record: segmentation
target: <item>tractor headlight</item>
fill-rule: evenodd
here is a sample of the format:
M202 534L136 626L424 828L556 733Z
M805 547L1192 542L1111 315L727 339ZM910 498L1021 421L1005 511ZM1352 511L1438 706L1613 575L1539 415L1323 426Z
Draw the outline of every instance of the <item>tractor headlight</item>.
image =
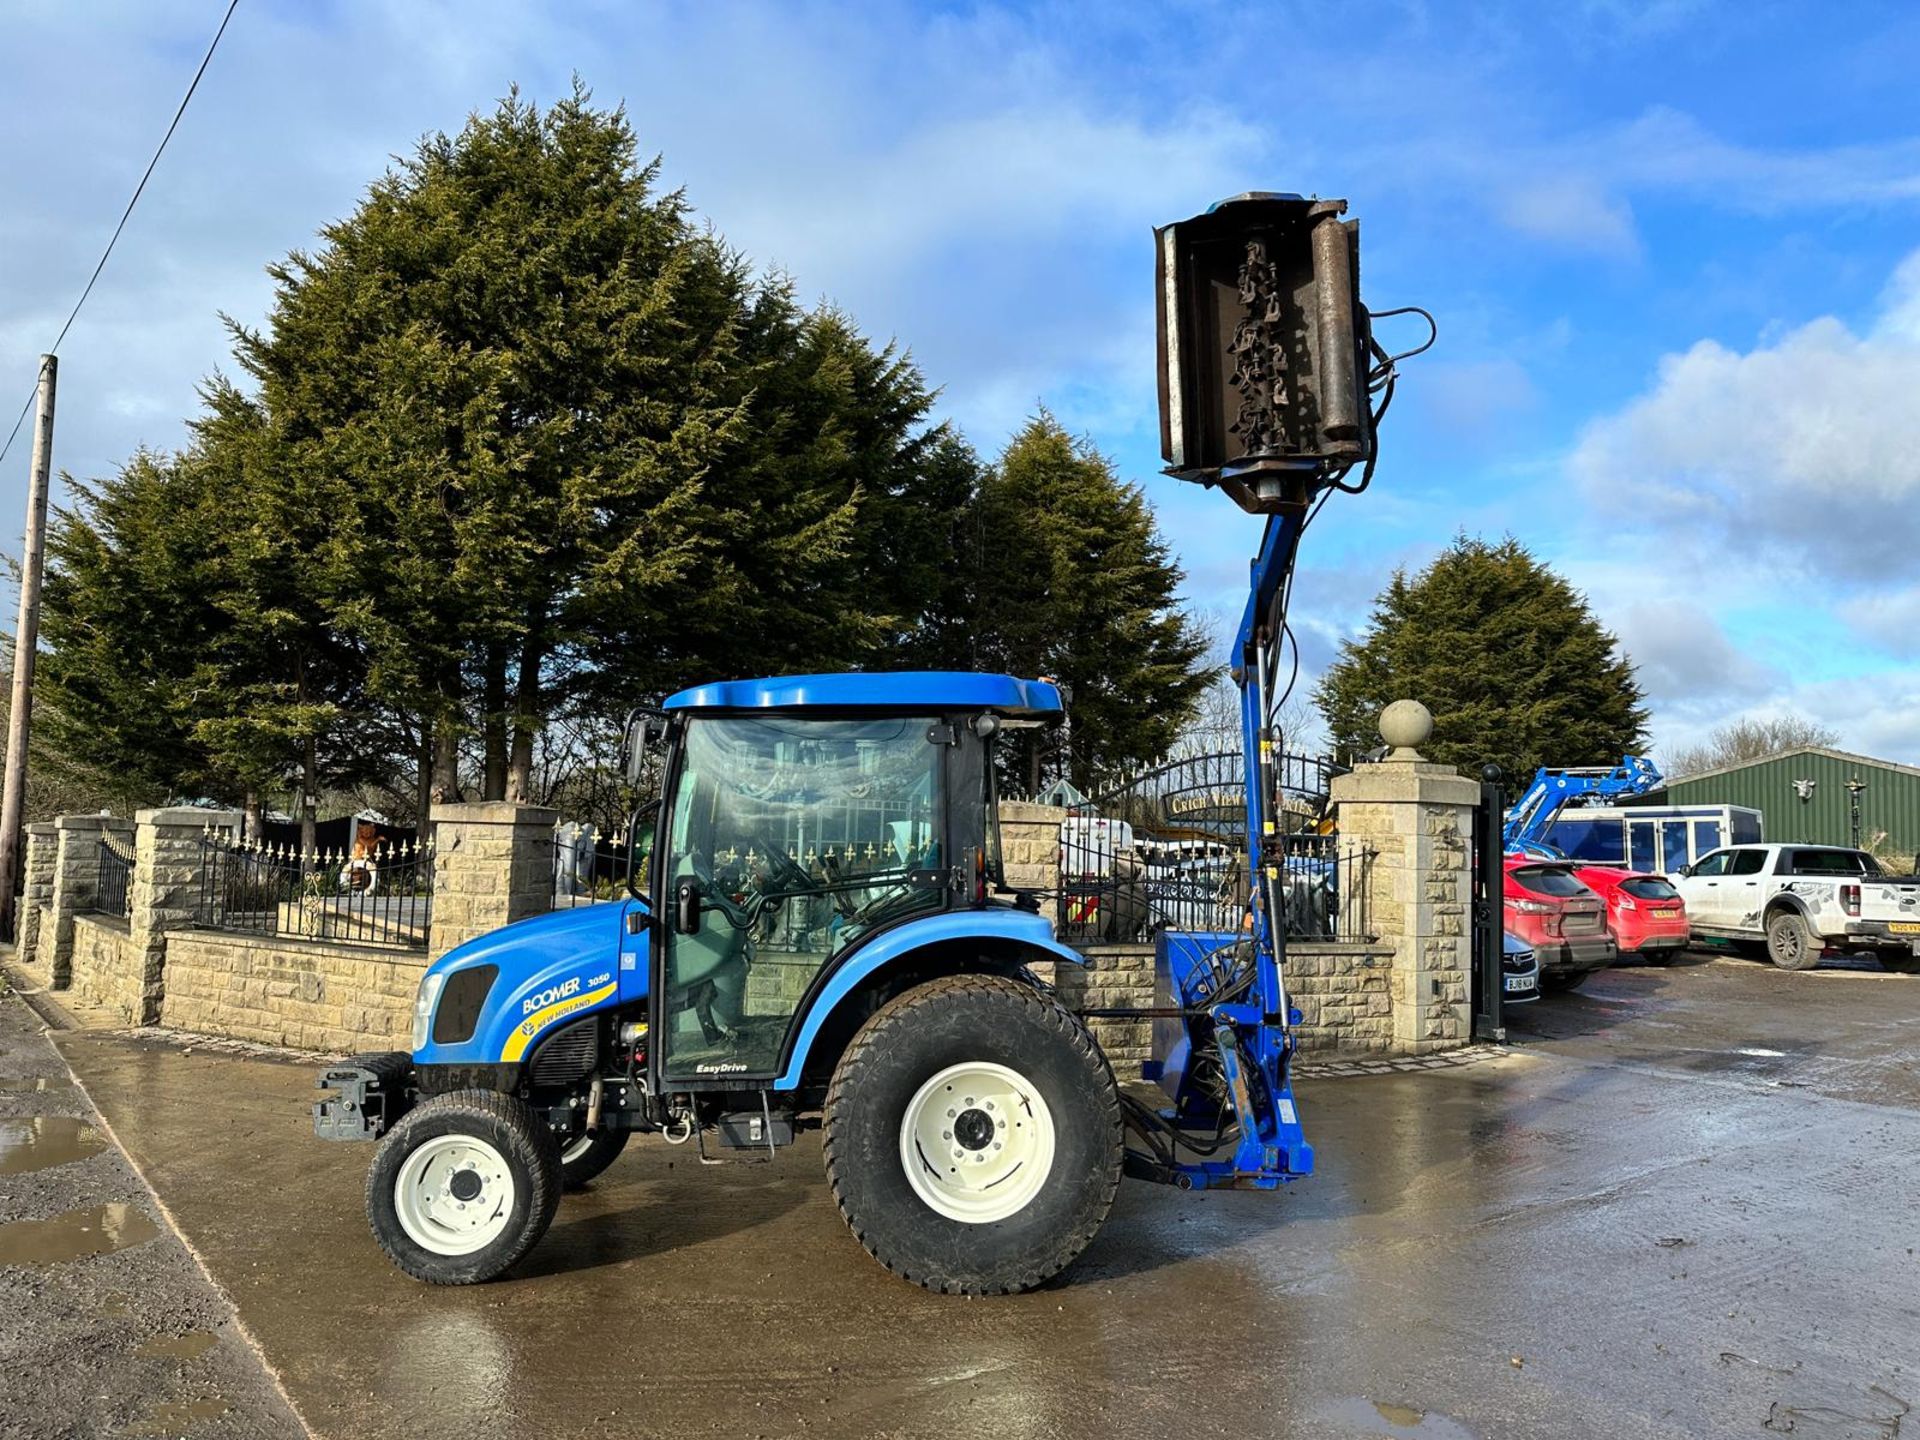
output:
M445 972L430 972L422 978L413 1008L411 1041L413 1050L417 1052L425 1046L434 1009L446 979Z

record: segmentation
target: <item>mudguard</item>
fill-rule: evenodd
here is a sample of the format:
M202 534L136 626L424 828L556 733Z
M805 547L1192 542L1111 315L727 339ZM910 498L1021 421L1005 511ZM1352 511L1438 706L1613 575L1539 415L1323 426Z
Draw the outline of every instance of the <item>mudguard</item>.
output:
M774 1090L793 1090L801 1083L811 1045L837 1005L880 970L931 944L985 939L1003 947L1010 943L1043 953L1045 959L1066 961L1084 967L1085 957L1054 940L1052 926L1044 916L1025 910L991 908L950 910L930 915L881 933L857 949L844 965L833 973L807 1013L795 1039L787 1068L774 1082Z
M626 914L636 901L581 906L520 921L457 946L429 967L428 976L447 976L485 965L499 969L481 1009L471 1037L458 1043L437 1043L431 1039L413 1055L418 1065L491 1065L520 1063L543 1032L562 1021L645 997L648 987L644 935L627 937ZM622 940L629 941L633 952L623 955Z

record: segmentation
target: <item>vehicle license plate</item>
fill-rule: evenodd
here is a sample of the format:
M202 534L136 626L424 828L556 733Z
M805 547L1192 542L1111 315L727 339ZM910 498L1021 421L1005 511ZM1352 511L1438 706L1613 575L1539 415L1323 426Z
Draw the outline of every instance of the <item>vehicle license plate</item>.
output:
M1893 922L1889 924L1889 932L1901 934L1920 934L1920 923L1904 922Z
M1652 916L1657 919L1671 919L1678 918L1681 912L1677 909L1665 909L1651 911Z
M1520 992L1531 992L1535 987L1535 983L1531 977L1525 976L1509 976L1504 978L1504 990L1509 993Z

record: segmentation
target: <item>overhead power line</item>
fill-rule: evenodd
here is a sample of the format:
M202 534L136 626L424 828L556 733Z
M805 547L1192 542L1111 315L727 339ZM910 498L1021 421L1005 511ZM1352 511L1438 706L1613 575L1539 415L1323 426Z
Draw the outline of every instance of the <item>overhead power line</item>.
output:
M52 345L45 353L56 353L99 279L146 186L175 131L204 74L237 7L239 0L229 0L225 13L166 130L129 200L96 266ZM4 460L33 404L36 390L30 389L27 399L4 445L0 445L0 463Z

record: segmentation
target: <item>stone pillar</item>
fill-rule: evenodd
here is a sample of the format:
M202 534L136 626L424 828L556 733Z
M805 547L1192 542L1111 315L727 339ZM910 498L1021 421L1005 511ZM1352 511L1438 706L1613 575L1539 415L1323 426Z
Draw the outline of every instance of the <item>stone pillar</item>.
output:
M556 810L510 802L435 804L431 811L434 840L434 891L429 953L436 958L463 942L518 920L549 911L553 903Z
M127 1022L136 1025L158 1024L164 992L166 932L192 926L201 896L205 845L208 831L235 833L242 824L242 812L187 807L141 809L135 816L135 854L131 888L129 931L133 965L139 969L138 1001L129 1000Z
M1061 824L1070 814L1065 808L1025 802L1003 801L998 806L999 813L1002 859L1006 882L1010 888L1050 893L1059 889L1059 837Z
M49 904L52 921L49 953L44 956L51 988L64 989L71 985L73 949L73 915L92 908L98 900L100 842L108 832L124 836L129 832L127 820L94 814L59 816L54 820L55 858Z
M1421 1054L1465 1044L1470 1038L1472 812L1479 798L1479 785L1448 766L1428 762L1414 748L1431 734L1432 716L1416 702L1398 701L1383 712L1380 734L1391 748L1385 759L1332 780L1342 845L1363 841L1375 851L1369 894L1371 927L1393 954L1390 985L1395 1053Z
M50 821L31 824L26 827L26 851L22 903L16 934L16 951L22 964L30 967L35 964L38 956L42 914L50 912L58 846L56 825Z

